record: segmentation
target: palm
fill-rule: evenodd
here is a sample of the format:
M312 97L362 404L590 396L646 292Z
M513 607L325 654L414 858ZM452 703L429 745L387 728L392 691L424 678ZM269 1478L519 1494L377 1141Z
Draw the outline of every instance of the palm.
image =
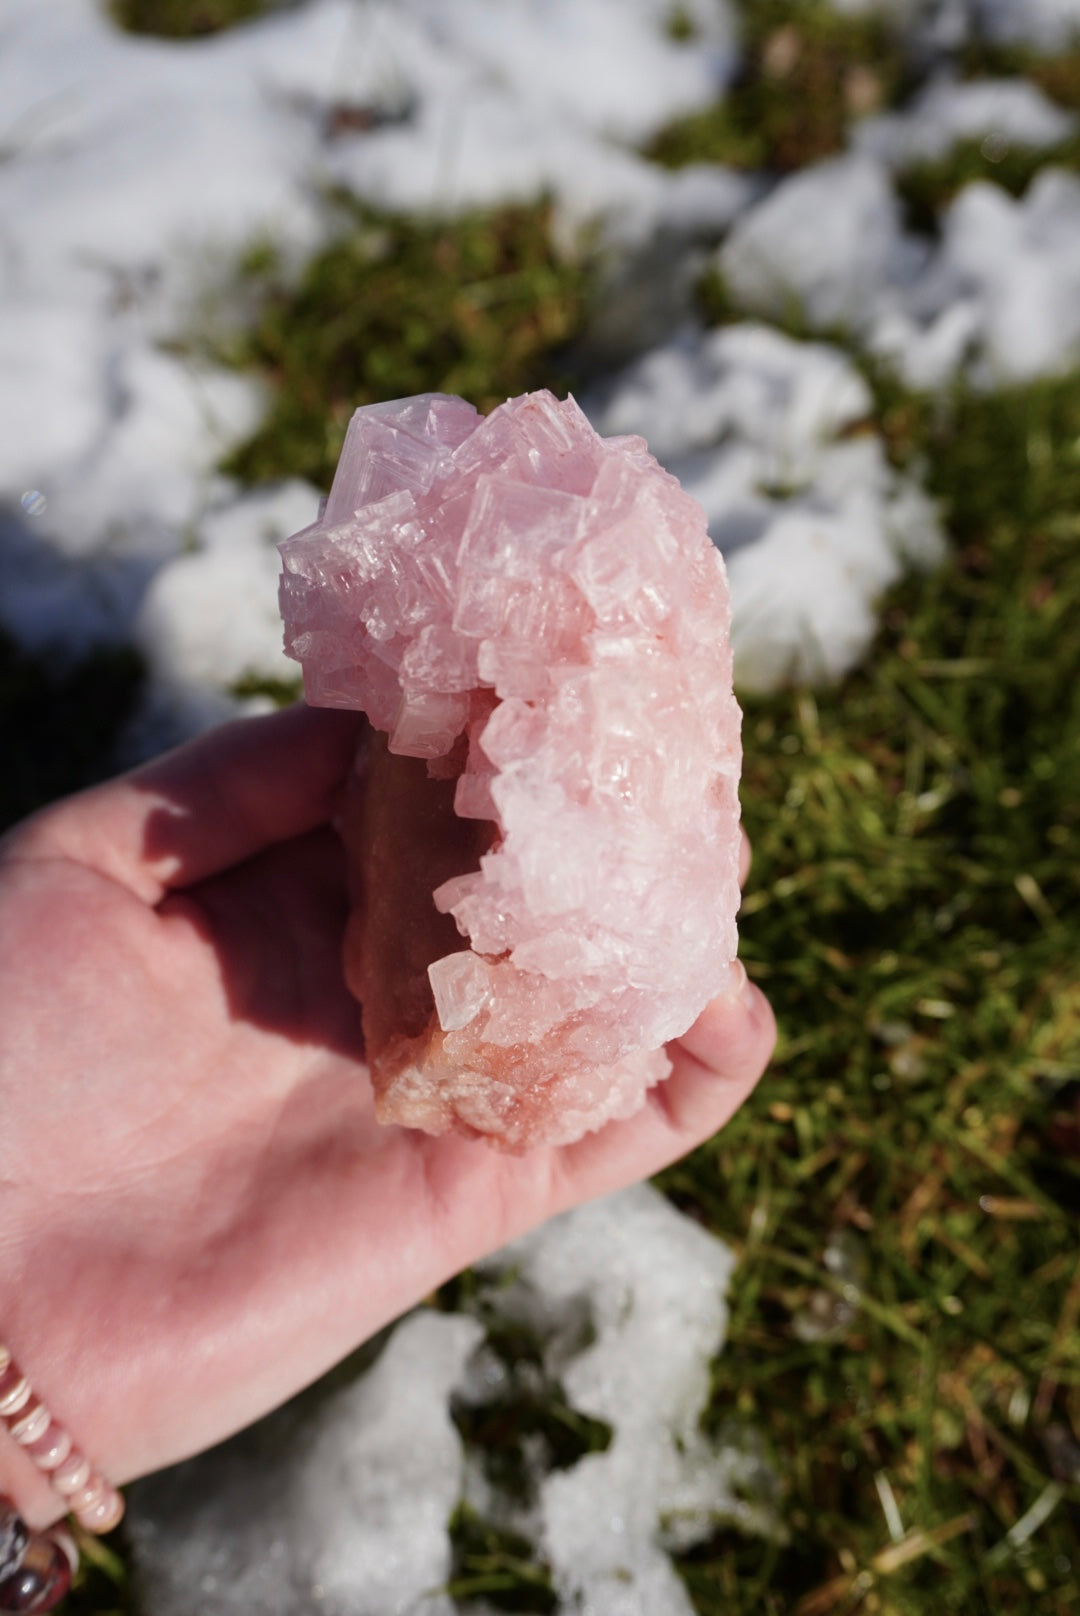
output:
M675 1053L677 1072L640 1116L570 1148L508 1158L479 1143L377 1126L363 1062L358 1007L344 989L339 959L345 907L340 845L326 822L355 740L355 726L338 716L300 711L226 731L133 777L52 809L9 839L0 873L0 1229L0 1294L8 1339L43 1392L108 1474L122 1481L214 1442L291 1394L460 1267L562 1207L654 1171L723 1123L754 1084L772 1041L764 1002L757 1017L732 1003L713 1012ZM726 1032L729 1042L725 1084L701 1065ZM34 1497L43 1519L52 1505L44 1486Z

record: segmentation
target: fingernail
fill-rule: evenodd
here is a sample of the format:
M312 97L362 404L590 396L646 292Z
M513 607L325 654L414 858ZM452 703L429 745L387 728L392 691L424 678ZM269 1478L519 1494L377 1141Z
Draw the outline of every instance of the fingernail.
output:
M736 958L727 968L727 978L720 991L723 998L747 1007L753 1002L754 990L742 961Z

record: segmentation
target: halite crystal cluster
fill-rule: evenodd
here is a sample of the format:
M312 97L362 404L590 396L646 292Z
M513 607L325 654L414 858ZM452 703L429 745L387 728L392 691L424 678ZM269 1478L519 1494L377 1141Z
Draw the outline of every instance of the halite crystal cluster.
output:
M736 948L740 713L732 693L727 582L698 505L654 462L641 438L600 439L573 401L538 393L511 400L483 419L464 401L435 393L356 412L321 520L282 545L286 650L303 664L307 699L315 705L362 708L388 740L373 747L353 788L344 834L356 875L356 907L346 944L346 976L365 1004L365 1031L380 1117L440 1133L453 1126L517 1150L539 1141L566 1143L634 1108L671 1067L661 1045L685 1031L717 989Z

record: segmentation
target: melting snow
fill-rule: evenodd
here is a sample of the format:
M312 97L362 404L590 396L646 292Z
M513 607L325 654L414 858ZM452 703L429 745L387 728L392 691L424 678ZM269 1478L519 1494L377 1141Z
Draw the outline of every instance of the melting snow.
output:
M480 1616L480 1605L456 1605L444 1592L452 1567L446 1522L462 1494L485 1519L527 1537L549 1568L564 1611L597 1616L691 1616L692 1608L667 1552L689 1548L724 1523L773 1534L772 1477L750 1445L709 1440L698 1426L709 1388L709 1363L722 1345L732 1256L726 1247L675 1211L654 1189L643 1185L561 1217L504 1251L480 1270L481 1300L531 1332L541 1345L543 1372L560 1383L571 1407L612 1427L610 1445L561 1469L535 1447L527 1460L527 1497L514 1503L486 1477L479 1452L465 1453L446 1408L452 1392L467 1405L489 1405L520 1390L472 1317L418 1312L399 1325L368 1374L312 1409L293 1405L216 1451L135 1486L128 1518L142 1593L154 1616L293 1616L315 1608L329 1616Z

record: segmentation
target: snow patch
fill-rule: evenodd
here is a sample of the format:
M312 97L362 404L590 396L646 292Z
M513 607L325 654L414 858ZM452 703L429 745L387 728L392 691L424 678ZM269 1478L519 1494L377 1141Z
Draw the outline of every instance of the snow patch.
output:
M651 1187L642 1185L559 1218L507 1249L481 1270L502 1280L491 1294L503 1316L523 1322L542 1338L545 1371L560 1381L573 1407L613 1427L607 1451L589 1453L570 1468L537 1475L534 1506L502 1513L502 1522L534 1538L551 1569L562 1612L606 1616L692 1616L692 1606L668 1555L706 1539L723 1522L754 1532L776 1530L767 1496L772 1481L756 1456L737 1446L710 1441L699 1428L709 1389L709 1365L722 1345L727 1319L725 1297L734 1261L727 1247L679 1213ZM480 1508L498 1514L501 1506L473 1472L474 1498ZM737 1489L758 1490L764 1501L750 1504L737 1497Z
M942 75L923 88L903 112L882 114L862 121L853 134L854 149L895 169L919 162L942 158L961 141L990 141L999 160L1011 146L1040 150L1062 143L1077 131L1077 119L1055 104L1034 84L1021 79L981 80L961 83Z
M1030 45L1045 52L1061 51L1076 43L1080 37L1080 0L971 0L977 22L988 38L998 43Z
M374 1367L350 1387L324 1400L312 1413L293 1405L217 1450L137 1484L131 1492L126 1527L145 1606L157 1616L293 1616L316 1609L324 1616L454 1616L454 1603L440 1591L450 1572L451 1552L446 1523L462 1491L462 1445L448 1413L448 1398L483 1333L475 1320L420 1311L400 1323Z
M771 690L787 679L836 680L866 651L876 626L876 601L909 565L933 566L945 551L937 512L916 481L890 468L880 438L865 426L873 406L869 389L845 354L824 344L798 343L762 325L744 324L705 333L694 330L654 351L616 380L608 397L589 407L601 432L638 432L705 509L712 537L727 557L732 603L736 683L742 690Z
M544 1373L559 1380L573 1408L613 1427L610 1445L561 1470L533 1449L530 1501L513 1503L486 1479L477 1451L466 1457L447 1408L452 1393L475 1407L514 1391L510 1370L496 1357L477 1318L420 1311L397 1326L372 1370L313 1409L303 1399L223 1447L135 1485L129 1502L128 1527L141 1594L154 1616L292 1616L315 1607L326 1616L450 1616L460 1608L444 1592L452 1563L448 1519L462 1496L487 1519L524 1534L550 1566L564 1616L691 1616L692 1607L670 1560L727 1522L750 1532L776 1533L773 1476L750 1446L710 1440L699 1430L712 1360L722 1345L733 1254L646 1185L560 1216L482 1265L480 1299L486 1314L526 1327L540 1343Z

